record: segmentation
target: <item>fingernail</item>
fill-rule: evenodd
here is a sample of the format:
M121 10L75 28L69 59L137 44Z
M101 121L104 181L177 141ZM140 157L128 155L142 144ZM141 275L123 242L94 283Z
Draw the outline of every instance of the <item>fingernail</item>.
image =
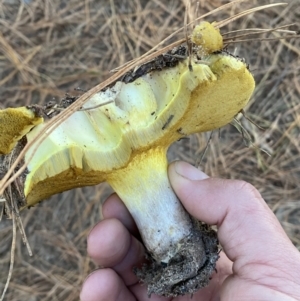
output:
M175 170L177 174L187 179L192 180L203 180L209 178L207 175L200 170L193 166L183 161L176 161L175 164Z

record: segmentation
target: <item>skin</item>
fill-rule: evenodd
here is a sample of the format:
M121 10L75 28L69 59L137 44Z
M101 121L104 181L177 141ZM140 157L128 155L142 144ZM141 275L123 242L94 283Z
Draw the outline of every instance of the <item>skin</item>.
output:
M192 299L198 301L249 301L271 301L300 300L300 253L293 245L285 233L280 224L259 193L253 186L243 181L229 180L210 178L205 174L187 163L178 161L169 165L169 176L172 187L188 212L195 217L211 225L216 225L218 229L218 237L223 249L221 256L217 264L217 273L214 273L209 286L197 292ZM144 260L144 249L139 239L139 233L132 218L120 199L114 194L108 198L103 207L103 220L92 229L88 237L88 252L98 266L102 268L91 273L84 282L80 296L82 301L149 301L146 292L146 287L140 284L132 271L133 267L141 264ZM174 298L166 298L152 295L150 301L163 301L167 300L180 301L191 300L191 296L185 296Z

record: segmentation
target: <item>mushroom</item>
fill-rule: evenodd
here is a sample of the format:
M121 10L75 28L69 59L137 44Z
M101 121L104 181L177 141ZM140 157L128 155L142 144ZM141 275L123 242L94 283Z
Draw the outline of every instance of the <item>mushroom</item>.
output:
M218 251L216 235L204 225L193 220L184 209L170 185L167 173L168 164L166 154L168 147L175 141L190 134L217 129L231 122L235 115L243 109L251 96L255 86L254 80L245 63L240 59L222 50L223 46L222 37L218 30L211 23L202 22L194 30L191 40L193 44L192 53L188 53L187 47L181 46L160 57L153 61L141 66L117 81L113 85L91 97L83 106L81 110L74 113L50 133L43 142L33 144L23 159L28 163L24 183L25 207L30 207L54 194L77 187L93 185L107 181L120 197L134 218L152 263L136 271L137 275L148 285L148 294L154 293L166 296L175 296L193 292L206 285L218 259ZM36 126L26 135L27 143L35 139L48 123L47 119L42 123ZM33 111L29 106L26 111Z
M43 122L43 118L39 116L36 112L25 107L21 107L16 109L10 108L4 110L0 110L0 154L9 154L14 148L20 139L25 135L35 126Z

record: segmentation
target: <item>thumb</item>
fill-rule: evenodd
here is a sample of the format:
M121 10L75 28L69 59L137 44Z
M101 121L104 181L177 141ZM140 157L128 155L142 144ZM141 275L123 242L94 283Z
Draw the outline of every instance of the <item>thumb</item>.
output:
M235 267L256 261L268 254L268 260L277 260L282 256L283 248L287 247L295 249L285 233L277 219L273 213L262 198L259 192L250 184L243 181L210 178L205 174L196 168L184 162L176 161L169 166L169 176L170 182L175 192L188 212L197 219L211 225L217 225L218 229L218 238L226 254L230 260L235 261L240 260L236 262Z

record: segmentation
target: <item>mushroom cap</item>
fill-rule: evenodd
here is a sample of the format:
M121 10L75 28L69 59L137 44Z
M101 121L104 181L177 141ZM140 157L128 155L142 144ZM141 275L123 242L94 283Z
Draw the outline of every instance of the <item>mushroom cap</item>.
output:
M114 171L125 167L137 156L143 158L140 154L154 148L160 148L164 153L171 143L192 133L210 131L221 127L231 122L234 116L244 108L252 94L255 86L254 80L245 63L239 59L225 53L205 55L198 64L196 54L192 59L192 72L188 66L188 58L180 63L175 67L152 71L140 77L131 83L117 82L111 87L94 95L83 107L94 107L109 100L114 101L109 104L85 111L77 111L55 129L39 146L34 156L28 165L29 173L26 177L25 186L25 194L28 205L32 205L56 193L81 186L94 185L109 179ZM26 135L29 142L37 135L46 124L41 124ZM30 158L35 145L26 154L25 161Z

